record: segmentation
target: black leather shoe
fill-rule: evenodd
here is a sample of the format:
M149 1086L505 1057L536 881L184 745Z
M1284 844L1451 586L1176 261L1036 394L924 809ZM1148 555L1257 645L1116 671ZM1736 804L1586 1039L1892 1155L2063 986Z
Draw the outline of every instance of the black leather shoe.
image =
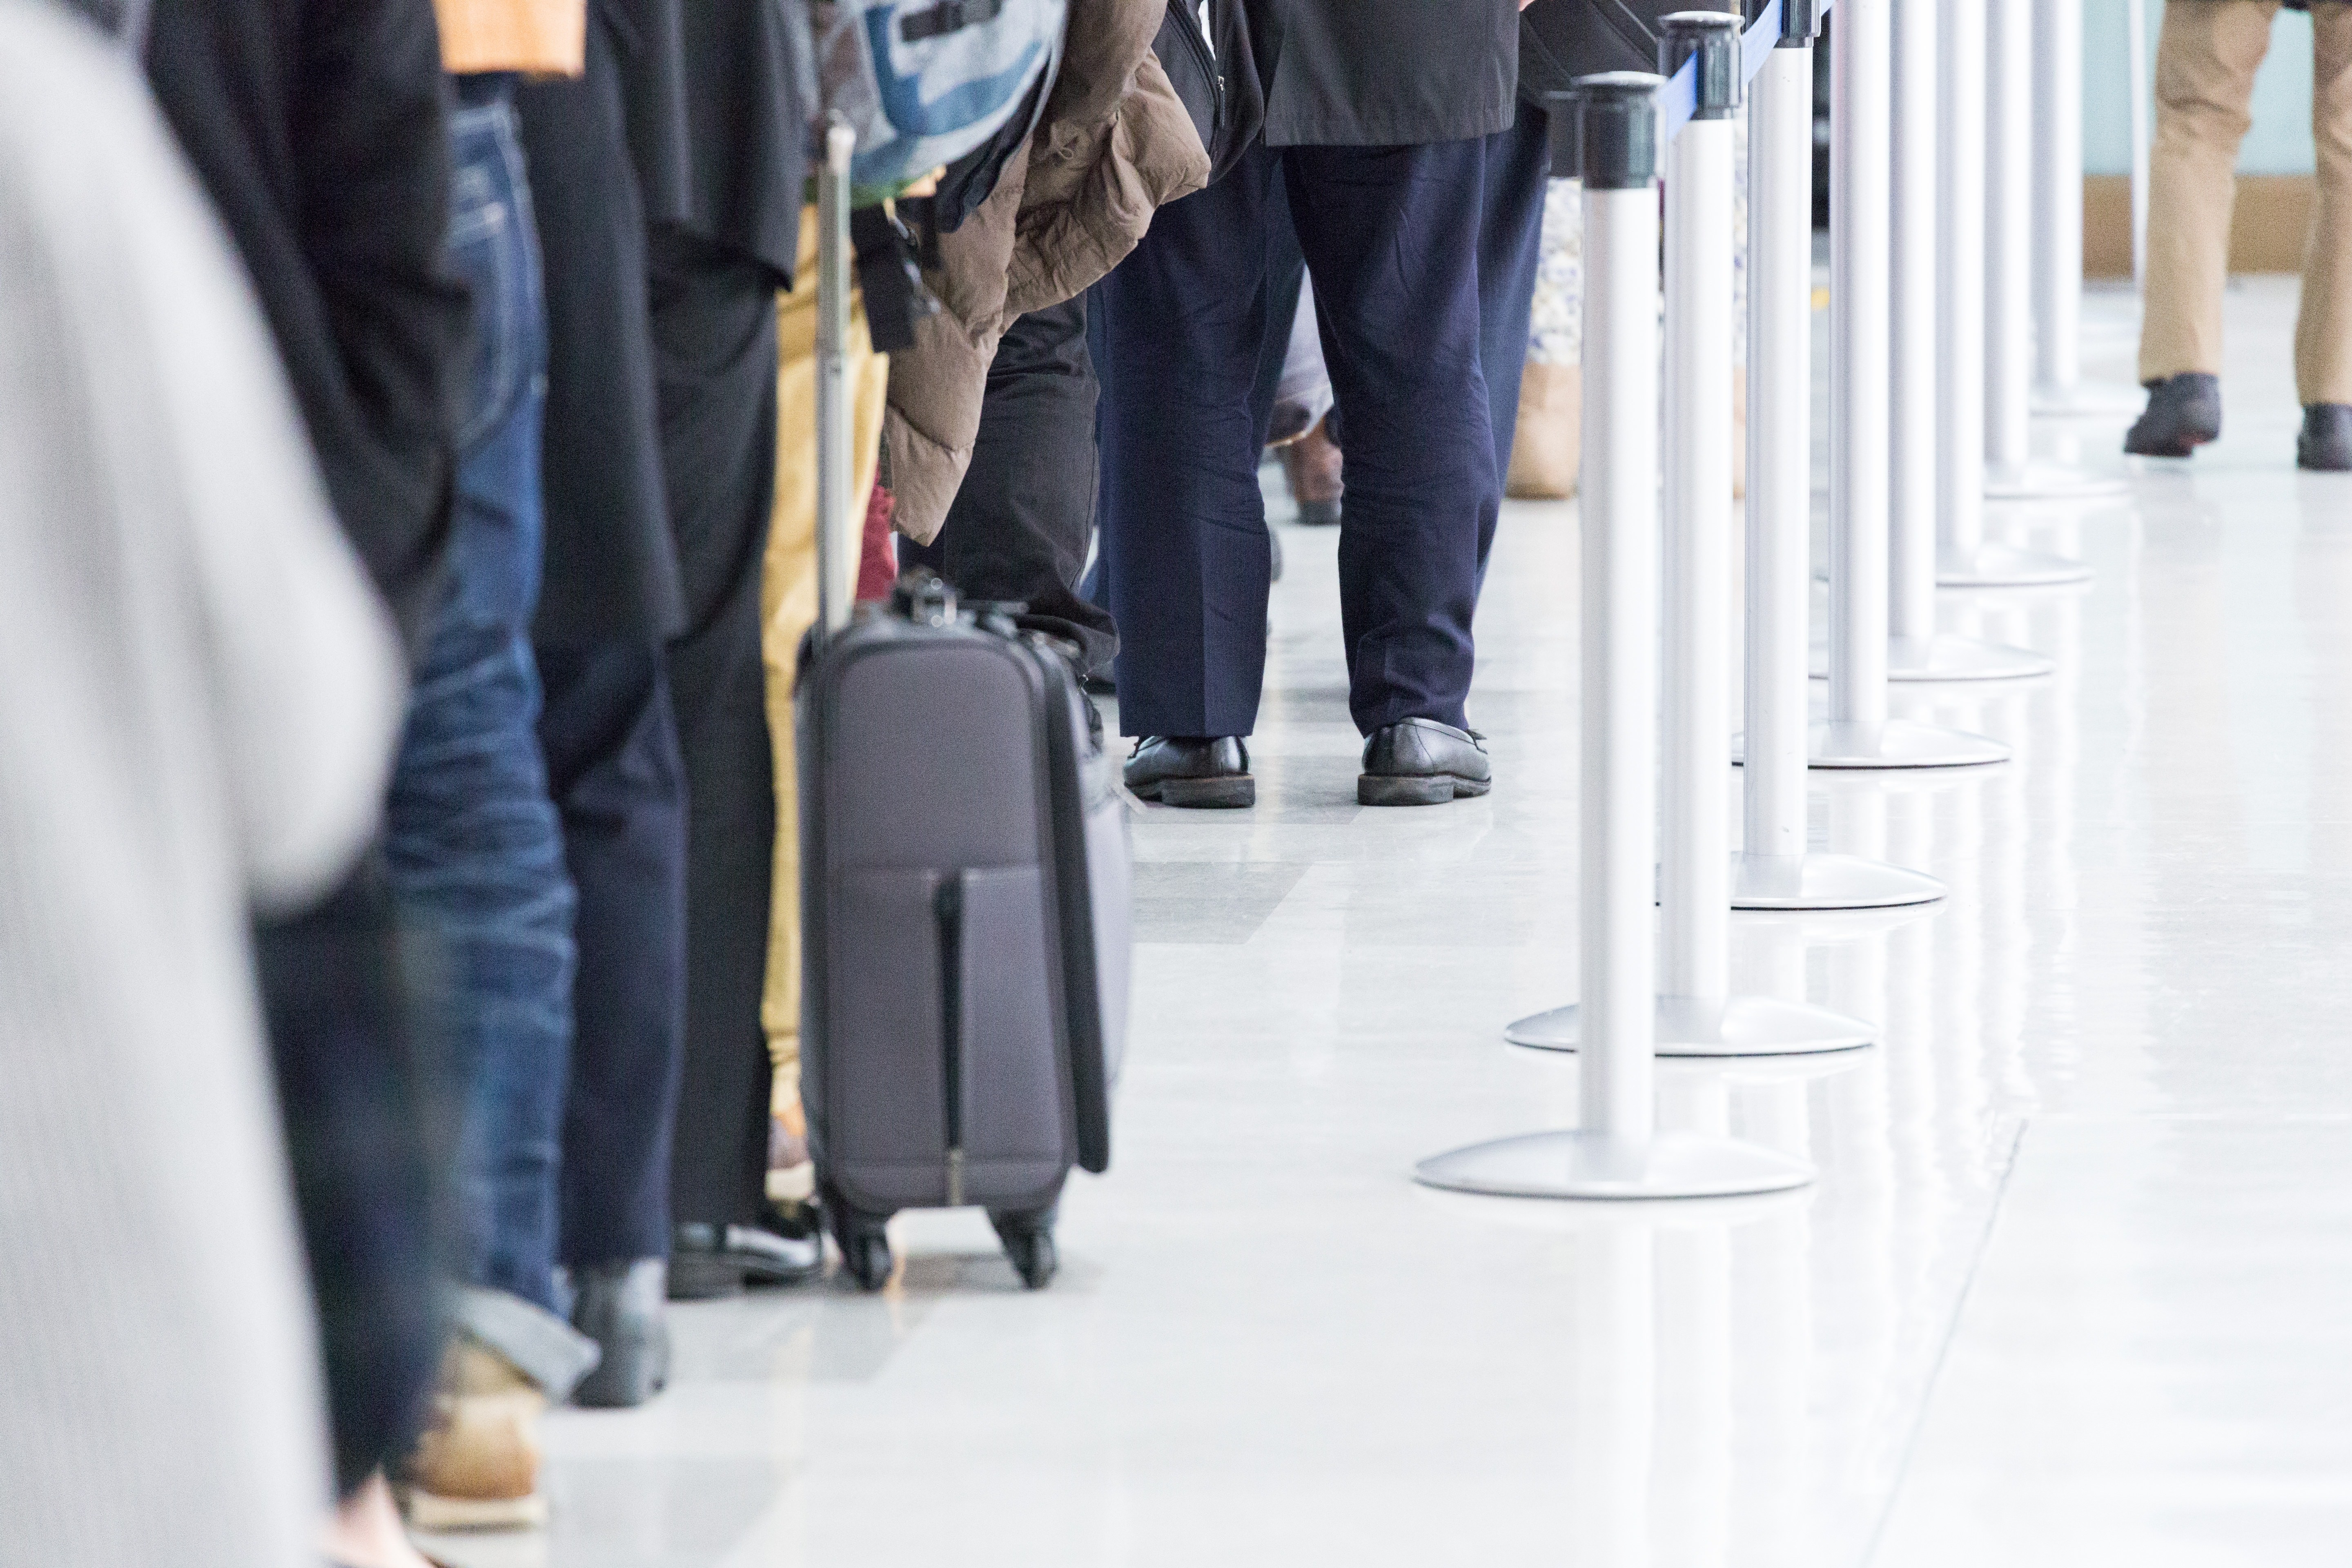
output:
M823 1244L814 1238L791 1238L759 1226L688 1223L674 1226L667 1293L671 1300L702 1300L737 1294L748 1285L787 1285L815 1279L823 1270Z
M1124 767L1126 787L1139 798L1159 801L1170 806L1214 808L1252 806L1255 803L1255 791L1245 744L1237 737L1194 738L1157 736L1141 739Z
M670 1359L670 1342L665 1316L667 1266L662 1258L643 1259L572 1269L575 1292L572 1311L573 1327L598 1343L603 1352L598 1365L573 1389L573 1403L591 1408L624 1408L642 1405L666 1386Z
M1413 718L1377 730L1365 742L1358 800L1363 805L1413 805L1441 804L1461 797L1486 795L1491 786L1491 768L1479 735L1423 718Z
M2124 449L2127 454L2183 458L2192 455L2196 447L2216 439L2221 429L2221 407L2218 376L2191 372L2147 384L2149 398L2147 409L2127 433Z
M2305 407L2304 423L2298 439L2298 467L2307 470L2331 472L2352 471L2352 405L2317 404Z

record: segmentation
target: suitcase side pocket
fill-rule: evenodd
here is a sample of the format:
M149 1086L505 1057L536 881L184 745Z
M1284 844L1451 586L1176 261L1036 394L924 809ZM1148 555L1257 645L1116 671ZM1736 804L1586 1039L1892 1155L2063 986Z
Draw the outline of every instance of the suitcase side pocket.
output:
M828 940L830 981L822 1066L827 1114L827 1174L864 1206L885 1214L902 1206L940 1204L947 1196L947 1040L942 1016L946 978L955 972L943 966L938 910L943 875L934 868L859 868L841 874Z
M950 1056L960 1064L955 1115L962 1141L963 1201L1001 1205L1030 1199L1056 1188L1067 1162L1054 989L1048 957L1045 879L1035 866L969 868L961 874L958 1049Z

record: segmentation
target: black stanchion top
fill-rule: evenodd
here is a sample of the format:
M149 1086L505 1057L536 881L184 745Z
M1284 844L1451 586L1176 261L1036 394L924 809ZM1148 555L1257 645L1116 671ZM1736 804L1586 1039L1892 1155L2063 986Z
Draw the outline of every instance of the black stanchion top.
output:
M1609 72L1577 78L1572 94L1581 124L1581 171L1587 190L1633 189L1649 186L1656 178L1658 146L1657 91L1664 83L1659 76L1638 72Z
M1727 120L1742 100L1740 17L1733 14L1717 11L1683 11L1660 17L1659 68L1661 75L1671 79L1687 60L1696 58L1694 120Z
M1820 34L1823 9L1822 0L1782 0L1781 30L1777 47L1811 47Z

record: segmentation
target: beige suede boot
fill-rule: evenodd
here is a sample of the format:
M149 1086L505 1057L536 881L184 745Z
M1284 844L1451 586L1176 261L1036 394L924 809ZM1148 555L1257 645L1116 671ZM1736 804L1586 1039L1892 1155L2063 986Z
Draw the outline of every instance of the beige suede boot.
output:
M404 1500L411 1526L424 1531L525 1529L544 1525L548 1509L538 1486L541 1457L539 1426L547 1401L537 1385L498 1353L462 1335L450 1343L434 1398L434 1420L405 1470Z

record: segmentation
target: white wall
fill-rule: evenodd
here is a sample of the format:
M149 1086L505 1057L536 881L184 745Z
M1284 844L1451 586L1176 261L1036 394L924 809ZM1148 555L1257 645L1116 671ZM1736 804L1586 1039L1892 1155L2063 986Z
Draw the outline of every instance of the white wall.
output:
M2253 122L2241 151L2240 172L2262 174L2309 174L2314 167L2311 112L2311 27L2306 15L2282 11L2273 26L2273 46L2257 79L2252 111ZM2150 73L2164 6L2163 0L2082 0L2085 10L2085 170L2090 174L2124 174L2129 172L2127 9L2133 3L2146 5ZM2178 0L2182 5L2205 4L2210 0Z

